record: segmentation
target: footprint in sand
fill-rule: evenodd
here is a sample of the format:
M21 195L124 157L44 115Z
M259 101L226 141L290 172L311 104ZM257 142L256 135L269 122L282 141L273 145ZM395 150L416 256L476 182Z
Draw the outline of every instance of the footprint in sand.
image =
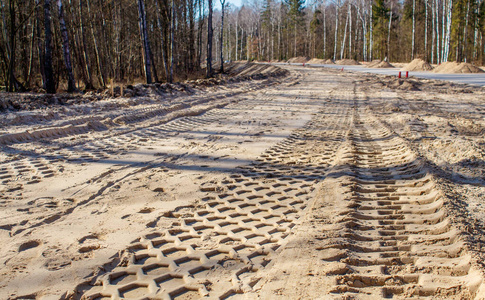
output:
M32 240L21 244L18 249L18 253L19 252L27 251L27 250L35 248L41 245L41 242L36 240Z
M75 246L78 247L77 252L85 255L90 256L94 255L94 251L102 248L102 244L99 242L104 239L104 235L96 233L94 233L83 237L78 240L78 245Z
M21 272L29 266L33 264L40 256L43 243L38 240L32 240L21 243L16 250L17 253L11 258L6 260L4 264L8 267L14 272L17 271Z

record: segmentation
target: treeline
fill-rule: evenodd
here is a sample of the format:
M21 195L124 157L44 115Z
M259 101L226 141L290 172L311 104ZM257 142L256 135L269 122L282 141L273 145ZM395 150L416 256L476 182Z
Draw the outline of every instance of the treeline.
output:
M0 0L0 79L7 91L18 91L41 88L47 91L104 88L112 82L151 82L170 81L213 75L213 63L222 71L222 60L254 60L265 61L286 60L297 55L336 60L346 58L368 61L375 59L406 62L414 58L421 58L433 63L454 60L483 64L485 47L483 37L485 26L485 9L483 0L321 0L312 2L301 0L252 0L241 7L233 7L223 0ZM216 1L223 9L212 10Z
M133 82L139 80L150 82L170 81L188 78L190 76L203 76L201 69L206 59L208 11L208 0L5 0L0 0L0 79L7 91L20 91L37 87L50 92L60 89L66 90L104 88L112 82Z
M482 63L484 58L484 46L483 35L485 27L485 8L482 0L318 0L304 6L304 0L265 0L245 5L239 9L230 10L228 14L228 29L231 33L230 40L226 41L228 54L231 59L283 60L296 56L305 56L336 60L345 58L368 61L375 59L406 62L416 58L421 58L433 63L439 63L450 60Z

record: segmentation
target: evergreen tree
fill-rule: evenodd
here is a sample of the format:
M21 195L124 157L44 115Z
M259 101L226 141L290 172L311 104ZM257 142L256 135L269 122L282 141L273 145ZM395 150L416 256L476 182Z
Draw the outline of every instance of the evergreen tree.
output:
M298 47L297 49L298 44L304 44L299 42L298 36L306 36L303 34L299 35L298 29L302 28L303 19L304 15L303 12L305 0L285 0L286 4L288 7L288 15L289 27L294 35L294 49L293 56L298 56Z
M373 49L376 57L382 60L387 57L387 27L389 16L389 10L386 5L384 0L375 0L375 1L372 7L374 36L373 35L374 42Z

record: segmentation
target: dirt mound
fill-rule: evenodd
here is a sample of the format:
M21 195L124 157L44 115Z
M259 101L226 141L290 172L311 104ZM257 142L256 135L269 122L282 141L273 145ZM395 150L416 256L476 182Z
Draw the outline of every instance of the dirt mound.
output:
M400 79L396 81L395 81L388 85L390 88L402 90L407 91L418 91L420 90L417 83L407 80Z
M378 61L373 61L366 66L369 68L394 68L394 66L389 63L390 62L384 61L376 60Z
M308 57L293 57L288 60L288 63L306 63L311 59Z
M364 61L364 64L366 64L367 67L372 68L382 62L380 61L382 60L377 59L376 60L372 60L371 62L366 63Z
M327 62L323 59L320 59L314 58L310 60L306 63L311 64L324 64Z
M469 63L445 62L438 66L432 71L435 73L447 73L451 74L470 73L481 73L485 72L481 69Z
M402 68L402 71L429 71L433 69L433 67L427 62L421 59L415 59L409 63L406 67Z
M274 65L249 63L244 62L235 62L225 65L225 68L227 76L216 78L188 80L184 82L168 83L141 84L117 86L112 89L108 89L83 93L65 94L60 93L52 95L39 93L0 93L0 113L18 111L30 111L40 109L47 107L67 107L75 105L86 105L118 97L133 98L142 98L135 101L134 105L153 101L145 97L151 97L155 99L158 97L169 97L187 95L192 95L198 91L202 91L208 88L247 81L264 79L272 77L286 76L289 72ZM3 122L0 117L0 129ZM118 101L120 107L125 106Z
M336 64L341 65L360 65L360 63L355 60L351 59L342 59L344 60L339 60L335 62Z
M335 62L331 59L327 59L325 62L325 64L335 64Z

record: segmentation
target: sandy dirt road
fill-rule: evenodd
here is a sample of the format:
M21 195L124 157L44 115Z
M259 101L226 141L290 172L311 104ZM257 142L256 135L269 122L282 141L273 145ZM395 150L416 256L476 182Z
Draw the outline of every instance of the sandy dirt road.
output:
M289 66L290 76L276 80L262 80L238 85L238 94L233 90L207 93L210 101L187 97L182 101L192 104L173 111L174 116L148 114L152 106L125 112L117 126L109 127L109 112L101 116L107 128L97 128L93 121L89 130L77 133L72 130L22 141L10 138L3 145L0 179L2 183L0 298L21 299L244 299L484 299L483 275L484 163L485 104L482 89L429 81L419 83L401 82L397 84L386 77ZM12 132L42 131L42 124L31 118L29 122L16 122Z

